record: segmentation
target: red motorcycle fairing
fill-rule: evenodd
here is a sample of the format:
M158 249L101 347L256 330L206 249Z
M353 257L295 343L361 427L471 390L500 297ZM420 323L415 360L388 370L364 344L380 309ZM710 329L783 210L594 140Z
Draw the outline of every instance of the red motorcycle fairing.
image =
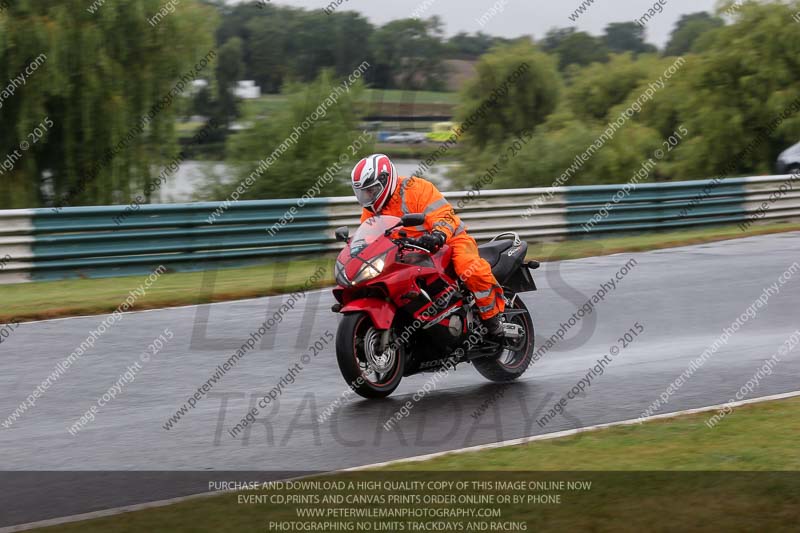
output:
M433 255L411 249L400 251L394 241L384 235L385 229L400 220L393 217L381 217L377 223L363 223L358 232L340 253L336 263L337 282L339 286L332 292L341 306L336 311L343 313L366 312L377 329L389 329L401 308L413 319L420 319L424 322L434 321L449 308L456 304L456 278L451 265L452 249L447 245ZM374 268L378 274L364 279L359 275ZM452 293L452 301L442 301L441 295ZM434 302L448 305L439 310Z
M385 330L390 328L397 311L394 305L386 301L372 297L365 297L350 302L342 307L340 312L344 314L350 313L361 312L367 313L377 329Z

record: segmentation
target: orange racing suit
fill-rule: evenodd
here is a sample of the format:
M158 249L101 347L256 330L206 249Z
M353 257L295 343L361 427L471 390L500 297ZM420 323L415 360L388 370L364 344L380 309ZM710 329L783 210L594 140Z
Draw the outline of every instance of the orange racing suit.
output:
M490 265L479 255L476 241L466 233L466 227L455 213L451 205L434 185L428 181L417 177L410 178L400 177L396 190L379 214L399 217L413 213L422 213L426 215L424 225L406 229L410 238L417 238L426 232L439 231L446 236L446 244L452 248L452 261L456 273L474 295L481 318L487 320L504 311L505 303L502 289L492 273ZM374 216L372 211L364 209L361 218L362 223Z

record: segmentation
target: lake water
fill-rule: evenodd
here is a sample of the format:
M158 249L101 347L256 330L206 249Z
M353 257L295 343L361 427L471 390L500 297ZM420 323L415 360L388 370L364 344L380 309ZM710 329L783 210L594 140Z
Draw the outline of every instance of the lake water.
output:
M185 161L161 189L160 203L175 203L190 202L195 200L195 192L205 183L209 176L215 175L228 182L233 180L229 166L225 162L199 161ZM432 167L428 172L428 178L441 189L445 191L450 190L451 182L445 175L457 167L457 163L444 163ZM395 159L394 162L400 176L407 176L415 172L419 166L419 161L412 159Z

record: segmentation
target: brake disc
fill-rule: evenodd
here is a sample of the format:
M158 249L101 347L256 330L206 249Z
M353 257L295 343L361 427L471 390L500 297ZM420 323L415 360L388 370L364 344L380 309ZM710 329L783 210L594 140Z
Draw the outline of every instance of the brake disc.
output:
M365 355L370 369L378 374L384 374L391 370L395 363L396 354L394 347L390 345L386 350L380 350L381 343L381 335L378 331L371 327L364 336L364 343Z

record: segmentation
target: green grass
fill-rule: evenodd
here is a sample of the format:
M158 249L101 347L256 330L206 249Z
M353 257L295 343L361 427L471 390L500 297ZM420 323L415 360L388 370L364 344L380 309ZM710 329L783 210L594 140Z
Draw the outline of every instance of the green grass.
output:
M374 89L367 89L363 94L360 101L369 102L398 103L435 104L454 105L458 103L458 92L413 91Z
M277 269L287 269L285 264L273 263L254 267L218 270L213 285L206 281L214 274L194 273L172 273L163 275L144 297L136 302L135 309L147 309L249 298L285 293L298 289L322 262L330 266L331 256L317 260L300 260L292 262L285 280L275 275ZM70 280L7 285L0 285L0 322L14 318L25 320L108 313L114 311L126 297L128 292L141 284L145 276L123 278ZM800 230L800 224L773 224L753 227L743 233L736 227L722 227L680 232L657 233L592 240L580 240L532 244L528 256L545 262L619 253L643 251L771 233ZM334 281L331 273L317 286L330 286Z
M278 94L275 95L269 94L256 99L250 99L242 101L242 106L243 116L249 117L254 116L271 115L278 112L284 108L288 100L286 96Z
M211 272L171 273L162 275L136 303L134 309L150 309L174 306L206 303L280 294L300 289L320 265L330 266L327 258L315 260L301 260L288 263L273 263L252 267L220 270ZM58 317L100 314L112 312L125 300L129 292L142 284L146 275L129 277L67 280L8 285L0 285L0 300L3 304L0 310L0 323L16 318L22 321ZM329 286L332 282L332 275L327 277L314 287Z
M186 122L180 121L175 123L175 128L179 136L185 138L190 138L206 124L203 122Z
M791 231L800 231L800 223L775 223L763 225L754 226L743 232L736 226L722 226L680 231L658 232L629 236L623 236L599 239L574 240L549 243L531 243L528 256L544 261L565 260L627 252L637 252L697 244Z
M404 103L425 104L454 105L458 103L458 93L450 92L412 91L368 89L362 93L360 101L366 103L400 104ZM279 111L286 105L287 97L280 94L268 94L256 99L242 101L245 116L271 115Z
M526 521L531 531L796 531L800 493L796 472L800 469L800 398L739 407L712 430L704 425L711 412L630 426L610 428L570 437L472 453L452 454L424 462L402 463L375 471L331 475L329 480L480 480L592 481L591 489L579 492L561 491L563 502L555 505L509 503L500 506L503 521ZM269 521L297 520L297 507L327 507L318 505L238 505L236 494L227 494L100 519L58 526L42 531L88 532L185 531L241 532L264 531ZM392 494L380 488L371 493ZM514 491L507 494L532 494L525 491ZM457 493L479 493L473 489ZM368 492L352 490L343 494Z
M472 453L446 455L421 464L403 463L382 469L394 471L496 471L500 470L549 471L800 471L800 398L749 405L735 409L712 429L704 424L716 411L654 421L639 425L621 426L545 441Z

